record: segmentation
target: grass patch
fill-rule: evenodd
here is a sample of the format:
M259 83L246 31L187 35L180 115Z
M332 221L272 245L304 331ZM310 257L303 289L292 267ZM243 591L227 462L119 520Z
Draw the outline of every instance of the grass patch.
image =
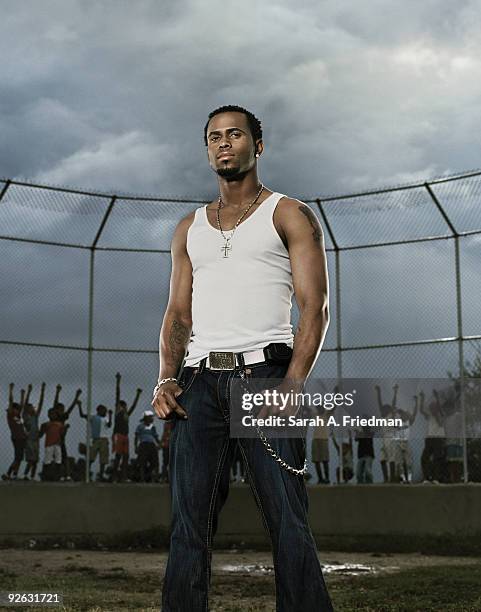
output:
M380 611L385 612L461 612L476 612L481 610L481 564L465 566L451 566L423 567L401 571L397 573L379 576L350 577L343 582L339 581L333 584L330 590L336 609L345 612L357 611L368 612Z
M16 573L10 570L4 568L0 568L0 583L4 581L2 580L8 579L12 579L17 577Z
M46 578L25 576L7 579L0 578L0 590L40 592L55 592L63 594L63 607L51 608L55 610L63 610L67 612L102 610L115 611L121 610L138 611L151 608L158 611L160 607L160 576L156 576L139 578L131 575L126 576L115 573L110 575L106 572L88 571L84 568L77 567L61 574ZM15 610L24 610L24 612L31 612L32 608L26 607L15 607ZM1 611L8 608L0 608Z
M99 572L94 568L90 566L82 566L74 564L67 564L64 568L65 572L70 573L75 572L88 574L93 575L97 575Z
M446 565L402 570L392 574L353 576L325 576L336 612L473 612L481 610L481 562L468 565L449 566L447 561ZM0 574L0 590L58 592L64 594L64 608L55 608L69 612L103 610L107 611L131 610L137 612L160 609L161 576L153 569L152 574L140 576L131 574L118 567L100 572L86 566L71 564L56 576L41 577L9 575L7 571ZM274 577L256 576L213 575L210 596L210 609L214 612L253 612L272 611L275 606ZM30 612L31 608L14 608Z

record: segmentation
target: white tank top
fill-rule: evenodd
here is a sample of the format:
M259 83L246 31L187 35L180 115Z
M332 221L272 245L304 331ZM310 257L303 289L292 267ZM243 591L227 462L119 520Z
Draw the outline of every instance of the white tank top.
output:
M274 192L237 226L231 242L232 248L227 258L223 256L222 247L225 241L220 231L212 226L207 219L207 205L196 209L194 220L187 233L187 251L193 267L192 311L193 329L185 362L185 366L194 365L212 351L242 352L262 348L272 342L286 342L292 349L294 336L292 331L291 318L293 287L289 255L273 223L273 214L278 202L285 195ZM229 237L231 231L223 231Z

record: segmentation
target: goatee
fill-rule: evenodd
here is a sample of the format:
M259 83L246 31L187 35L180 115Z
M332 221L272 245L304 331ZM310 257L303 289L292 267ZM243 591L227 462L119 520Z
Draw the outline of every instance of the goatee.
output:
M229 178L234 177L238 175L240 170L239 166L232 166L230 167L226 166L224 167L220 167L216 169L216 173L220 176L224 178Z

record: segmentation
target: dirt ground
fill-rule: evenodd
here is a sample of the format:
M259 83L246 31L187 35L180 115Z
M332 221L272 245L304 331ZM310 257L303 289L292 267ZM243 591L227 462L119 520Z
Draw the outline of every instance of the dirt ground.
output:
M329 590L336 604L336 612L379 611L472 611L480 609L481 597L473 593L481 576L480 559L475 557L450 557L421 554L321 552L320 557ZM135 612L159 610L161 585L167 559L167 552L124 552L77 550L32 550L15 548L0 550L0 590L42 591L48 587L64 594L64 611L115 612L126 610ZM275 590L272 558L269 552L226 550L214 550L210 605L211 612L272 612L275 608ZM469 594L468 600L460 605L461 593ZM443 584L442 600L437 596L439 584Z
M65 571L66 566L87 566L100 572L120 568L132 575L158 574L163 575L167 558L167 552L126 552L67 550L39 550L1 549L0 567L18 573L26 573L37 576L56 574ZM394 572L404 569L450 564L449 566L475 564L479 564L479 559L470 557L451 557L428 555L417 553L375 553L321 552L319 556L325 573L352 575ZM273 572L272 555L268 552L226 550L228 551L214 551L212 562L214 574L241 574L268 575Z

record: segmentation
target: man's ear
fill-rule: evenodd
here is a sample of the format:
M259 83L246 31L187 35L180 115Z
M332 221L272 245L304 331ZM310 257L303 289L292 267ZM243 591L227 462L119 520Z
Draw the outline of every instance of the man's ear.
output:
M261 155L264 149L263 142L260 138L256 143L255 153L259 156Z

